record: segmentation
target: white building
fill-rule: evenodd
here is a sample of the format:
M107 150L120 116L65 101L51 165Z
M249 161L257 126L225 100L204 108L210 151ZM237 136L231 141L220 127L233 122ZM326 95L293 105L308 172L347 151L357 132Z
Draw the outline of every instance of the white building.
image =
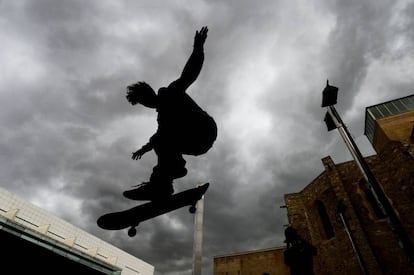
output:
M0 189L0 243L2 244L0 249L2 262L0 266L0 270L12 270L29 271L33 274L39 274L37 269L41 268L42 274L92 274L153 275L155 270L153 266L63 220L1 188ZM54 269L54 271L44 271Z

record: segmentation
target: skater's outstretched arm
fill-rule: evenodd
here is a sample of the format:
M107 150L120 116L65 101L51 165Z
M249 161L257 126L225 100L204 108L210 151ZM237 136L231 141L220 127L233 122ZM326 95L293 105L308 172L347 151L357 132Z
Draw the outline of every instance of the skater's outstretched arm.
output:
M170 86L175 85L179 86L180 90L185 91L197 78L201 70L203 64L204 58L204 44L207 37L208 27L202 27L200 31L196 31L194 39L193 51L188 60L185 66L179 79L170 84Z

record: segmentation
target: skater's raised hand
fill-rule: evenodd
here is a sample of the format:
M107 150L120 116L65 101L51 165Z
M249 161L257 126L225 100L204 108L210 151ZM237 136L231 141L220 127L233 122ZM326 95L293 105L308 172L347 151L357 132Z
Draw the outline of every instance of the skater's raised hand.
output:
M194 39L194 47L197 48L202 48L204 44L207 37L208 28L205 26L203 27L202 27L200 31L196 31L196 33Z

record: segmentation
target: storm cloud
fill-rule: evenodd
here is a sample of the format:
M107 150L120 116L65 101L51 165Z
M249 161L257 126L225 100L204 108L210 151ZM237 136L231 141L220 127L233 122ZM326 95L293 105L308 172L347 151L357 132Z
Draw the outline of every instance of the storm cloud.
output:
M155 154L149 153L138 161L131 160L131 153L145 144L156 128L156 112L140 106L131 106L125 99L126 86L138 81L146 81L155 89L167 85L178 77L191 52L195 31L206 25L209 29L202 72L188 92L218 123L218 139L210 151L199 157L186 156L188 175L174 183L176 191L182 191L202 182L212 183L205 197L203 252L203 273L212 274L214 256L230 253L284 245L283 229L287 223L286 210L279 207L284 204L283 194L299 191L323 171L321 158L331 155L336 163L352 159L336 131L327 132L323 119L325 110L321 108L321 93L328 78L331 85L339 87L338 109L365 156L375 153L363 134L365 107L413 93L414 81L414 1L353 1L234 1L56 1L50 0L0 1L0 61L0 164L1 186L155 266L156 274L191 274L192 262L193 218L185 208L140 224L136 238L129 238L124 231L106 231L97 227L96 220L101 214L134 206L135 202L124 199L121 193L135 184L147 180L156 161Z

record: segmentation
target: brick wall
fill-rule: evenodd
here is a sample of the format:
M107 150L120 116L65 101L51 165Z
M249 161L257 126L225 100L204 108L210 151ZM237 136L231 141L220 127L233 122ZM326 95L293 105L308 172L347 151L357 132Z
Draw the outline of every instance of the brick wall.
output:
M286 275L290 274L288 268L285 266L283 254L285 247L278 247L280 248L265 249L257 251L247 252L222 256L216 256L214 259L214 275L260 275L266 272L270 275Z
M370 274L414 274L413 268L407 263L406 256L399 246L397 237L391 230L387 220L377 215L375 205L364 190L364 182L362 174L359 170L354 161L339 164L335 164L329 156L322 160L325 170L299 193L285 194L285 201L287 206L289 223L296 229L303 238L318 248L318 254L314 260L315 274L363 274L362 269L366 270ZM410 238L414 241L414 167L413 148L409 145L398 142L390 142L379 155L366 158L367 163L392 204ZM357 251L353 249L352 244L337 210L339 201L345 206L346 210L343 216L345 219ZM326 223L330 224L332 230L331 234L327 234L327 227ZM327 212L324 220L321 215L323 211ZM362 263L358 260L358 256Z

